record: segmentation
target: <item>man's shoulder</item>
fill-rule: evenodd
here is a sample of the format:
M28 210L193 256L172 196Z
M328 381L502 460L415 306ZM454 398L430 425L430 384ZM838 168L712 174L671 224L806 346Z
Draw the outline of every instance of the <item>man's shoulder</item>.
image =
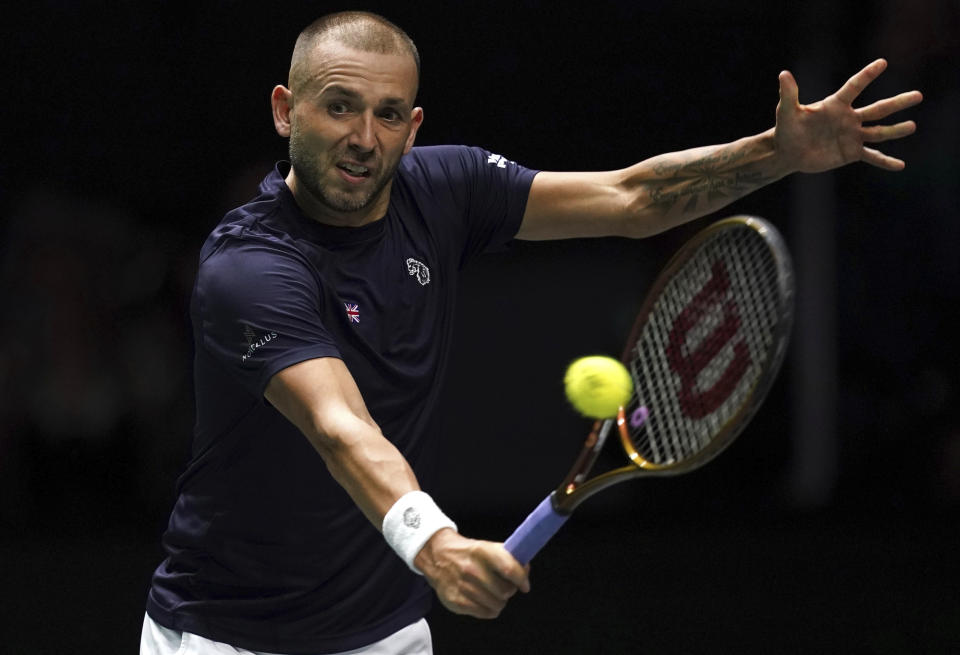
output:
M290 235L276 232L258 223L254 215L235 214L236 210L226 217L209 236L202 249L197 274L197 288L205 290L208 296L232 296L238 294L254 297L270 298L282 292L291 282L302 285L313 279L313 269Z
M400 169L403 173L415 175L428 175L433 174L458 176L468 172L479 173L484 169L492 173L509 168L517 168L516 162L482 147L463 145L430 145L413 147L402 159Z
M226 213L220 221L212 230L205 241L201 250L201 264L215 255L240 251L260 250L279 253L296 250L293 246L293 240L291 221L284 219L285 206L280 195L261 185L259 195L240 206Z
M401 159L400 171L412 174L418 174L448 171L451 166L463 166L483 156L484 151L480 148L463 145L430 145L414 147Z
M207 240L202 249L195 282L195 296L214 306L233 307L236 303L273 305L286 294L295 294L316 283L315 268L290 238L248 226L241 222L222 222Z
M427 193L431 195L451 190L457 193L461 190L471 188L480 180L491 174L489 167L496 169L500 157L480 147L463 145L430 145L414 147L402 159L398 171L399 180L411 189Z

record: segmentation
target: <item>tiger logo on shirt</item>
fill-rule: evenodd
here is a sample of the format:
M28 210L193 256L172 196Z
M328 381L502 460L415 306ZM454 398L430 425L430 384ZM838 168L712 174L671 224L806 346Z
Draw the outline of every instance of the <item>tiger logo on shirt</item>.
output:
M408 273L416 278L421 287L427 285L430 281L430 272L428 267L423 263L413 258L408 258L406 262Z

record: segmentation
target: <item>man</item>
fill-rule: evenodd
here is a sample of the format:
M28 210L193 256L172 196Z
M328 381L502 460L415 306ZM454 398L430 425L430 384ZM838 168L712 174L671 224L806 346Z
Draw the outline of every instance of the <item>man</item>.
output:
M257 199L227 215L204 244L192 306L196 345L197 421L191 462L177 485L179 494L164 541L168 556L155 573L145 616L141 653L254 651L271 653L432 652L424 618L433 594L450 610L483 618L496 617L514 593L529 590L528 572L498 543L464 538L426 493L438 441L437 397L447 362L458 271L476 256L511 241L612 235L645 237L714 211L739 197L795 171L818 172L860 160L892 171L905 164L863 145L912 134L914 122L862 127L922 100L914 91L855 110L852 101L886 66L880 59L853 76L837 93L814 105L799 105L795 80L782 72L776 128L731 143L662 155L623 170L591 173L535 172L474 147L412 148L425 113L415 105L420 59L410 37L381 17L352 11L325 17L303 30L294 49L288 85L274 88L271 98L275 128L290 141L290 166L282 163L263 181Z

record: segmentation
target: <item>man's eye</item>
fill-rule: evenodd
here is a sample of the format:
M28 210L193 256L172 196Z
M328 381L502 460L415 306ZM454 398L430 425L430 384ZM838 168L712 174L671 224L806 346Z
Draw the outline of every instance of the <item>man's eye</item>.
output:
M328 105L328 110L333 114L343 114L349 112L349 107L346 103L340 102L333 102Z
M390 109L381 112L381 117L385 120L392 122L400 120L400 115L397 111Z

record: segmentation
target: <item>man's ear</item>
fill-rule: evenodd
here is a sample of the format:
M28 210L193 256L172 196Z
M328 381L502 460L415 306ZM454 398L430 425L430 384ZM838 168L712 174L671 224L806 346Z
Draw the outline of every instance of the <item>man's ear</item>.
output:
M412 111L411 126L411 130L406 142L403 154L407 154L413 146L417 132L423 121L424 117L424 113L422 107L415 107Z
M272 113L276 131L282 137L289 138L291 133L290 114L293 104L293 95L291 91L282 85L277 85L273 90L271 96L271 101Z

